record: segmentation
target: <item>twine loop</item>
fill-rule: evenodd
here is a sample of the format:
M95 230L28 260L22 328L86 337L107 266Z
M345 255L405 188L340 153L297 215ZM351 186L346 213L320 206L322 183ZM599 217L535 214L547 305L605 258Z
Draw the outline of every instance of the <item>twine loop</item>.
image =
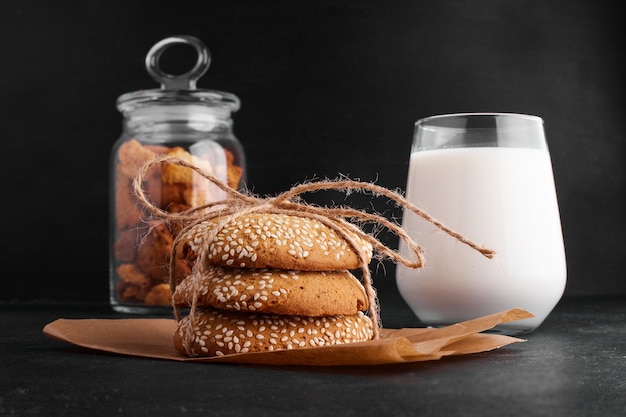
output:
M214 237L231 219L250 213L283 214L314 219L325 225L346 241L357 256L369 305L369 316L373 323L375 339L379 337L380 323L379 307L369 267L368 256L358 240L370 243L373 249L373 258L381 259L386 258L411 268L421 268L424 264L423 249L396 223L379 214L367 212L344 206L323 207L305 203L301 198L302 194L319 191L335 190L349 195L352 191L370 192L375 196L383 196L393 201L396 205L417 215L454 238L476 250L489 259L495 255L495 251L476 244L462 235L452 230L410 202L398 192L371 183L342 178L334 180L322 180L303 183L273 197L259 197L233 189L216 177L187 161L169 156L161 156L146 162L139 171L133 181L133 190L138 199L150 213L154 217L168 224L177 223L184 226L174 240L170 258L169 271L171 291L173 295L177 284L174 273L177 248L185 232L201 222L218 218L217 225L209 230L203 240L203 246L193 267L192 275L199 277L206 271L208 248ZM151 167L166 163L190 168L226 193L226 198L179 212L168 212L156 206L146 197L142 185L144 178ZM363 231L357 224L371 223L388 230L398 236L405 244L414 257L409 259L380 242L376 237ZM197 292L195 290L189 315L193 318L197 302ZM180 321L180 312L174 304L175 319ZM190 326L193 320L189 320Z

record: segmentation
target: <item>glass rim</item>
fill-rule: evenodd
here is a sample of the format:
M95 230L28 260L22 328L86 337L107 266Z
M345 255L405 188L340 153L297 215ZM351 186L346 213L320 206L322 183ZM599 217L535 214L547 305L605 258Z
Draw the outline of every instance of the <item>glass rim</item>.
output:
M521 113L507 112L460 112L458 113L452 113L433 115L419 119L415 122L415 126L423 126L428 125L429 122L442 119L459 118L465 117L467 118L477 116L508 117L537 121L543 124L544 120L539 116Z

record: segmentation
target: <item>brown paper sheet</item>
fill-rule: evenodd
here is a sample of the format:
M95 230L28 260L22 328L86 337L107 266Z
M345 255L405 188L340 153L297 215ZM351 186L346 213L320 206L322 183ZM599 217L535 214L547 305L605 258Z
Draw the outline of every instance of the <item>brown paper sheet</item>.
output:
M380 339L366 342L334 346L258 353L235 354L218 357L191 358L181 355L174 349L173 340L175 321L170 319L59 319L45 326L43 332L48 337L86 348L125 355L191 362L223 362L274 365L347 366L392 364L436 360L446 356L470 354L493 350L512 343L521 342L525 340L497 334L481 333L492 328L498 324L533 317L532 313L519 309L513 309L442 328L422 328L382 329Z

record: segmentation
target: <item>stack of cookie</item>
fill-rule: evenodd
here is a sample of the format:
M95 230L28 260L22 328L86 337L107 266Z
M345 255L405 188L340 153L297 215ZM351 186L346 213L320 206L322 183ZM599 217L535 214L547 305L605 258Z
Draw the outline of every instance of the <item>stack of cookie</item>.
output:
M312 218L283 214L254 213L241 215L225 221L218 218L201 222L191 228L181 237L185 249L197 257L206 250L201 266L176 285L172 301L176 308L193 307L192 313L178 321L174 339L176 350L189 356L216 356L236 353L257 352L335 345L369 340L374 337L373 321L364 313L370 306L362 283L349 271L361 267L359 258L348 243L331 228ZM355 237L367 259L371 262L372 248L370 244Z

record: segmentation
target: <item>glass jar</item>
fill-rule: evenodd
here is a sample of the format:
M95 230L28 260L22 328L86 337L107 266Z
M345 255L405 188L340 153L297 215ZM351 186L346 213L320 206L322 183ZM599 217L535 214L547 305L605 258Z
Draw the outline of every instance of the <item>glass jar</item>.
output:
M161 222L149 223L149 215L132 193L132 182L138 171L148 161L163 154L185 160L212 174L235 189L241 189L246 179L246 166L243 148L233 132L233 123L231 115L240 108L239 98L230 93L196 88L196 81L209 69L210 53L202 42L192 36L176 36L164 39L153 46L146 56L146 70L161 85L160 89L142 90L121 95L117 101L117 107L124 117L122 135L114 145L111 156L110 233L110 302L115 311L129 313L151 313L171 311L171 296L169 286L169 258L176 229ZM189 168L171 164L153 166L144 179L143 184L145 192L152 203L163 210L178 212L224 198L224 192ZM198 56L195 66L185 74L173 75L163 72L158 64L161 54L169 47L176 44L187 44L194 48ZM183 276L190 271L190 265L177 263L176 271Z

